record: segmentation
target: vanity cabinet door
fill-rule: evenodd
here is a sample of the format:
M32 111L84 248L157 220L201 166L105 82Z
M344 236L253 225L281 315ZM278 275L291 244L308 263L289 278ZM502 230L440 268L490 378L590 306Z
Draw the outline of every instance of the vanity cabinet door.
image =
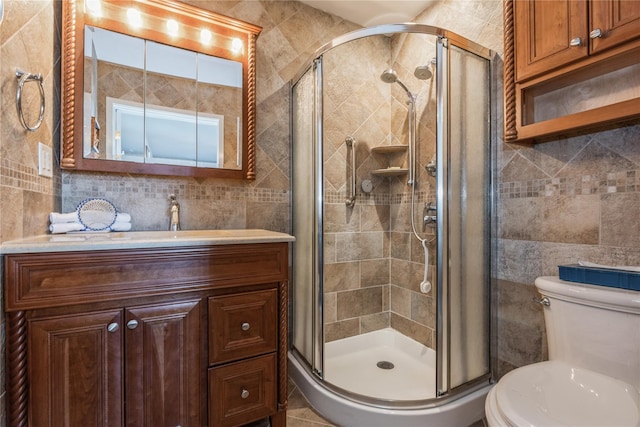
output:
M186 426L200 427L206 392L206 383L202 373L207 369L203 362L202 335L201 329L202 305L200 300L185 301L129 308L125 309L125 348L126 362L125 366L126 388L126 425L131 427Z
M122 310L105 311L43 318L29 321L28 341L30 390L29 425L34 427L123 426L123 410L122 355L123 337Z

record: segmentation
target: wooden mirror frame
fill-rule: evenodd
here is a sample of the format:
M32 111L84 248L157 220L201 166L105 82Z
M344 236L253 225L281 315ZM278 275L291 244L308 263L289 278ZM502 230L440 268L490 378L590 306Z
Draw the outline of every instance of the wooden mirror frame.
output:
M100 0L105 11L101 17L96 18L85 12L85 0L64 0L62 14L62 41L61 152L61 169L72 170L161 175L226 178L255 180L256 160L256 70L256 40L261 31L261 27L171 0ZM225 169L146 163L138 163L114 160L85 158L83 154L84 33L85 24L185 49L243 63L242 112L242 169ZM228 49L213 45L203 47L198 40L171 37L155 28L131 28L115 16L110 16L109 11L113 9L125 9L132 6L138 8L144 15L159 20L171 18L195 28L206 26L214 36L241 38L244 45L242 55L230 56Z

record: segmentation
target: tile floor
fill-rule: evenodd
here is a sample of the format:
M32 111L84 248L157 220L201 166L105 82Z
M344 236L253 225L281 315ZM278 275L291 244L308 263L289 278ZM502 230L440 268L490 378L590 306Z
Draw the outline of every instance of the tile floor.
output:
M296 385L291 381L289 381L289 391L287 415L287 427L336 427L336 426L323 418L313 409L300 392Z

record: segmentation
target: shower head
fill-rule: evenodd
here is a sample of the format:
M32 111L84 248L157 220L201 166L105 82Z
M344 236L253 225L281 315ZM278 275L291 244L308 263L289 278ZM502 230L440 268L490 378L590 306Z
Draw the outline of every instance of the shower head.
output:
M406 92L408 96L410 101L412 102L414 101L414 97L406 86L400 81L396 72L392 69L387 69L381 74L380 78L383 82L391 84L396 83L400 85Z
M394 83L398 81L398 77L396 72L392 69L387 69L381 74L380 78L383 82L391 84Z
M431 78L432 78L433 74L430 68L430 65L423 65L415 68L414 72L414 76L419 79L422 80L427 80Z

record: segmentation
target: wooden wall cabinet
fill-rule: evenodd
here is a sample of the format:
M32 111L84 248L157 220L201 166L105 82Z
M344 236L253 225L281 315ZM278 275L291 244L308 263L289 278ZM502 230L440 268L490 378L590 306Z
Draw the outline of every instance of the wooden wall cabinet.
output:
M619 0L504 0L505 51L504 55L505 101L505 142L541 142L544 138L614 123L619 123L640 117L640 97L637 92L615 85L616 80L637 73L640 60L640 2ZM579 98L596 87L596 93L591 99Z
M7 426L106 426L156 427L160 426L233 427L270 416L273 427L285 427L287 390L286 328L288 264L288 243L253 244L170 248L109 250L4 255L7 339Z

